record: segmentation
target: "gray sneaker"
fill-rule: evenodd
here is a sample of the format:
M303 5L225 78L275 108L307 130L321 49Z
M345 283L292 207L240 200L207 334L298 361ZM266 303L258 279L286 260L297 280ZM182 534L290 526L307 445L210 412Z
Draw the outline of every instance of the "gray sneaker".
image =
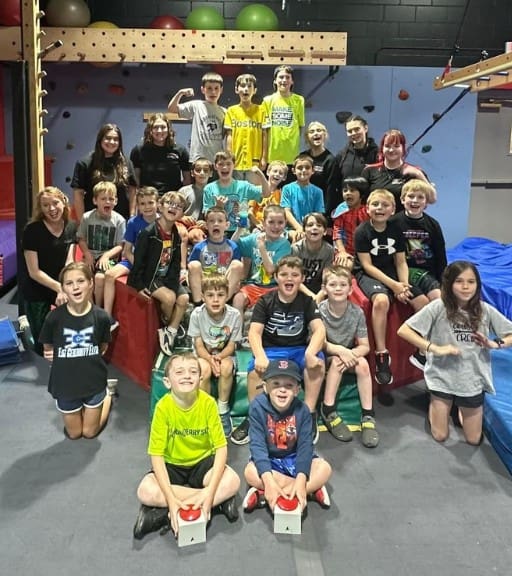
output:
M229 438L233 430L233 428L231 416L231 412L229 411L227 412L219 415L222 423L224 433L226 438Z
M326 416L323 410L323 406L321 406L320 411L321 415L326 427L331 434L338 440L344 442L348 442L352 440L353 436L351 431L348 427L342 420L342 419L335 410Z
M364 416L361 423L362 435L362 443L365 447L370 448L376 447L379 443L379 435L376 429L376 425L375 420L372 416Z

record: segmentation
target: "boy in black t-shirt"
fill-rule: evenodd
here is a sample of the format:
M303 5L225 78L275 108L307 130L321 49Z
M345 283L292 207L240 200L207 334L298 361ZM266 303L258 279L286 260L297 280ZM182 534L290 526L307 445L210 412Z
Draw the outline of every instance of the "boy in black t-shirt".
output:
M315 443L318 437L315 408L325 373L324 355L322 351L325 340L325 329L317 305L311 297L303 293L299 289L304 280L304 272L302 262L298 257L286 256L278 261L274 274L278 288L261 296L254 307L248 335L249 343L254 355L247 368L248 397L251 402L261 391L261 376L267 368L271 360L287 359L292 360L304 371L305 403L312 414L313 424L313 438ZM246 444L249 440L249 422L246 418L232 433L231 440L236 444Z
M387 317L393 297L398 301L411 305L416 312L428 303L428 299L416 288L409 285L408 268L405 256L405 241L400 229L394 224L387 221L395 213L395 200L392 193L383 189L377 189L370 194L367 201L367 208L370 220L362 223L357 227L355 234L355 249L356 255L353 272L362 291L372 303L372 326L374 335L376 356L376 372L375 377L379 386L379 398L383 404L391 405L393 401L386 387L394 381L390 367L391 361L386 344Z

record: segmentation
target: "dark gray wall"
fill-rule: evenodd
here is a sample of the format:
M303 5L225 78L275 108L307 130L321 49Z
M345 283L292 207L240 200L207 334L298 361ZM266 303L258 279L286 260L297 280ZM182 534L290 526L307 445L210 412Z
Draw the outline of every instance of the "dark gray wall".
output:
M348 64L356 65L444 66L455 42L467 5L467 11L458 40L461 49L454 62L455 66L461 67L479 60L481 50L485 49L491 56L504 52L504 43L512 38L512 0L285 0L285 10L281 1L263 1L259 2L270 6L279 16L281 30L342 31L348 33ZM198 2L182 0L88 0L94 19L109 20L123 27L146 27L153 17L162 14L170 14L184 19L193 8L204 5L215 7L224 15L227 29L233 29L236 16L242 8L252 2L237 0Z

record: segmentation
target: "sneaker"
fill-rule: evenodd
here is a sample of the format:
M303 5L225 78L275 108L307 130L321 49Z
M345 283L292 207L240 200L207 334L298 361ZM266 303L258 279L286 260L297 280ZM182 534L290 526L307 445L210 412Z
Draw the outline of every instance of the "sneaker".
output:
M170 328L162 328L158 329L159 342L161 350L165 355L170 356L172 355L172 350L176 333L177 332L171 332Z
M416 350L414 354L409 357L409 362L414 366L420 370L424 372L426 360L426 356L425 355L420 353L419 349L417 350Z
M243 349L250 350L251 348L248 337L243 337L240 343L240 347Z
M258 489L254 487L250 487L247 492L244 498L242 505L243 510L247 513L251 512L256 509L265 508L266 506L266 501L264 495L264 491Z
M115 318L111 317L110 318L110 332L113 333L119 327L119 323Z
M150 507L142 504L139 511L133 530L133 537L138 540L142 539L146 534L160 530L160 529L169 527L168 510L167 508Z
M391 359L388 352L383 352L379 353L376 353L375 357L376 367L376 371L375 378L378 384L382 386L386 386L390 385L393 381L393 377L390 368L391 363Z
M320 411L321 416L324 423L330 433L338 440L343 442L347 442L352 440L352 433L346 424L342 420L336 411L332 411L329 415L325 415L323 411L323 406L321 406Z
M220 417L222 424L224 432L226 438L229 438L233 430L232 420L231 419L231 414L229 411L223 414L220 414Z
M364 416L361 423L362 435L362 443L365 447L369 448L373 448L377 446L379 442L379 435L376 429L376 425L374 417L370 416Z
M312 442L314 445L318 442L319 436L319 432L317 419L317 415L316 411L311 413L312 423Z
M223 502L218 506L219 512L223 513L226 517L229 522L232 523L238 520L239 516L238 509L236 503L236 497L232 496Z
M249 422L248 418L245 418L238 427L233 430L231 434L231 440L234 444L239 445L243 445L248 443L250 439L249 434Z
M329 495L325 486L323 486L320 488L311 495L311 499L319 503L321 507L326 509L330 508L331 503Z
M118 379L107 379L107 388L106 388L108 396L112 396L118 398L119 394L117 389Z

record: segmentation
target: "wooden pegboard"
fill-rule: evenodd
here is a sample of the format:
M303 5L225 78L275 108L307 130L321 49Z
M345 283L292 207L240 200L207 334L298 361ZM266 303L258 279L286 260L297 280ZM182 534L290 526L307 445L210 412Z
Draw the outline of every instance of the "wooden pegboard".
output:
M276 65L282 63L293 65L346 65L346 54L347 34L340 32L258 32L179 30L68 28L45 28L41 45L48 45L58 40L64 42L62 47L49 53L44 57L44 61L89 62L124 62L226 64L255 64ZM0 28L0 58L5 61L19 60L22 56L19 27Z

